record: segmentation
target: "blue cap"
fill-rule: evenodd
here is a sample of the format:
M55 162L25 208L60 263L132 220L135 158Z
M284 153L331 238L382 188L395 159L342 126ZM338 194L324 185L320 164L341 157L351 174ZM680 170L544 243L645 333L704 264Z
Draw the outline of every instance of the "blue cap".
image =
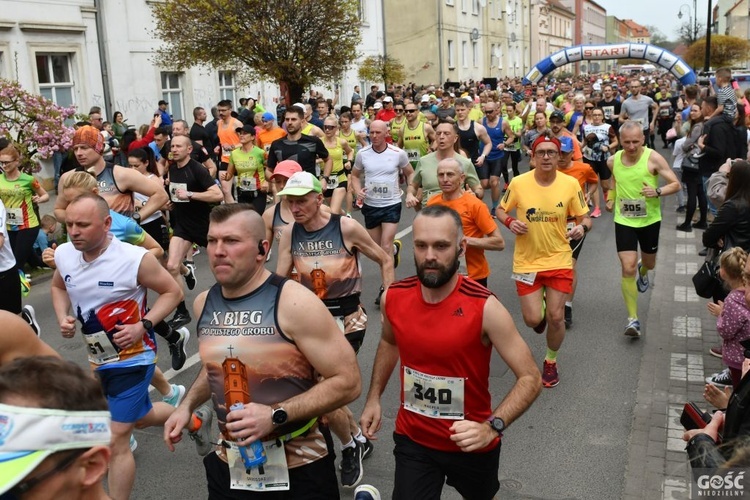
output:
M265 121L271 121L275 120L275 119L274 115L270 112L264 112L262 116L262 120Z
M574 150L573 143L573 139L567 136L563 136L559 138L559 139L561 147L561 152L564 153L568 153L573 151Z

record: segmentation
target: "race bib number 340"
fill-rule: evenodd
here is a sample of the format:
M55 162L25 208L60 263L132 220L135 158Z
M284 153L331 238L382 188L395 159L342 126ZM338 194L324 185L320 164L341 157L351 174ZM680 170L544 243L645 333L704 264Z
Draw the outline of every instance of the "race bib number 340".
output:
M403 392L405 409L431 418L458 420L464 419L464 385L465 379L460 377L449 377L429 375L404 366L403 371Z

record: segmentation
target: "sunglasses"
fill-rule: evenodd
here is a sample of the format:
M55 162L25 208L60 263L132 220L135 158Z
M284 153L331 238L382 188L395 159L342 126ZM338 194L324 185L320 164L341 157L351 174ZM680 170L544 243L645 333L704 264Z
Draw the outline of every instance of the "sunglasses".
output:
M594 108L595 107L591 107L587 106L583 109L588 110L593 110Z
M405 112L408 113L412 113L417 112L417 109L406 109Z
M335 130L336 126L334 125L324 125L324 130Z
M395 111L396 113L400 113L399 114L404 112L404 109L400 109L396 108Z

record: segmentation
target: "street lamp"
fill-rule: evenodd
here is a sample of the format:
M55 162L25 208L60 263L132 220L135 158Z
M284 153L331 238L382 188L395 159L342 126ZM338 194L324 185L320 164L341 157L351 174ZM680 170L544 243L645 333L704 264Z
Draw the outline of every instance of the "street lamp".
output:
M696 4L697 0L693 0L693 5L692 12L689 4L682 4L679 10L678 14L678 18L682 20L683 14L683 8L687 8L688 16L688 25L692 24L692 34L691 41L694 42L697 40L697 17Z

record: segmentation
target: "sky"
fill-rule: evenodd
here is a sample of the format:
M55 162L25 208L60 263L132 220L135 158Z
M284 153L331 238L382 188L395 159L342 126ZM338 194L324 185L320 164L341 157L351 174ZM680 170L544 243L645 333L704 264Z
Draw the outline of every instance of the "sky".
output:
M613 15L621 19L632 19L640 25L654 25L670 40L677 40L676 28L688 19L688 13L692 17L693 0L595 0L595 2L607 10L607 15ZM697 0L698 22L702 24L705 30L708 0ZM677 16L681 6L687 4L688 7L682 7L683 16L681 20Z

